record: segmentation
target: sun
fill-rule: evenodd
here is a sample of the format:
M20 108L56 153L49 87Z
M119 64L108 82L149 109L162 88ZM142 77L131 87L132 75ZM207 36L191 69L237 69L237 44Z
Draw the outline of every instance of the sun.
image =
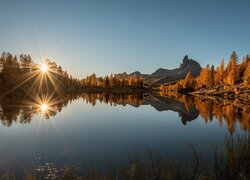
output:
M46 111L48 107L48 105L44 103L43 105L42 103L40 107L42 111Z
M42 64L40 67L41 72L42 72L46 73L48 70L48 66L46 64Z

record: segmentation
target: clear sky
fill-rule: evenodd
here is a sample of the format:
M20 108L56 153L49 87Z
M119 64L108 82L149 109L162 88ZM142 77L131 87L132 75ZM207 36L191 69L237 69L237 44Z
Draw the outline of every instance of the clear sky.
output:
M14 0L0 0L0 52L6 51L14 54L29 53L37 62L43 58L51 58L74 76L82 77L95 71L97 75L102 75L119 72L139 70L143 73L151 73L160 67L165 68L173 68L178 67L184 55L188 54L192 58L198 60L202 66L208 63L218 65L222 58L227 60L232 51L236 51L240 59L250 52L250 0L244 0L146 0L101 0L97 1L93 0Z

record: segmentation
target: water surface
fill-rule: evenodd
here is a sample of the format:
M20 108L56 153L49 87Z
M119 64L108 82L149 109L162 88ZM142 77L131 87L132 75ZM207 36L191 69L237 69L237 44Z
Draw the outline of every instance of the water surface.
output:
M30 168L36 171L44 171L49 166L58 171L66 165L75 164L81 168L94 161L99 162L110 162L117 164L127 161L128 151L134 150L141 156L145 158L148 150L159 153L164 158L173 159L180 162L185 162L191 153L188 144L192 144L198 149L205 154L207 159L212 155L212 147L216 145L221 152L225 151L224 147L225 137L249 132L249 113L244 108L236 111L234 106L229 102L222 106L221 103L211 100L180 95L176 96L164 96L147 94L133 95L85 94L74 94L59 100L51 99L46 102L46 107L43 106L45 102L34 102L23 99L13 101L9 99L0 101L0 116L2 123L0 126L0 162L3 167L1 173L5 172L7 168L17 173L21 174L25 169Z

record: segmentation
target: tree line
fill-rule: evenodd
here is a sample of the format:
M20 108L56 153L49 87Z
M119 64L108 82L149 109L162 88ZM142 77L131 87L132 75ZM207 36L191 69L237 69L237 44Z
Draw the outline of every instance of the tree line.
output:
M93 75L88 76L80 81L82 87L95 87L104 88L123 87L128 87L139 88L143 88L144 83L144 79L143 76L136 76L135 74L131 75L127 75L126 72L119 76L118 74L112 74L109 76L101 77L97 77L95 73L91 74Z
M40 70L41 65L34 62L30 55L21 54L20 56L14 56L10 53L3 52L0 58L0 90L3 91L21 90L28 91L37 91L35 92L44 91L52 91L56 89L61 92L65 91L69 87L78 87L81 82L77 79L70 75L54 62L48 59L46 59L44 63L48 66L48 72L43 74Z
M34 62L30 55L21 54L20 56L13 55L10 53L5 53L4 51L0 57L0 91L20 90L31 91L35 91L37 92L42 91L48 93L47 91L53 92L51 91L55 90L58 92L62 92L67 91L89 87L102 88L126 87L135 88L143 88L144 80L142 76L131 75L129 76L125 74L120 75L116 74L108 76L102 77L97 77L95 73L85 78L81 79L76 78L70 75L54 62L54 61L47 59L42 63L45 63L48 68L48 72L43 74L40 70L41 65Z
M235 51L234 50L230 56L228 64L225 67L225 63L224 60L221 61L220 66L216 67L212 65L207 64L201 71L199 76L197 77L192 77L190 73L190 72L186 75L185 79L181 80L177 82L168 84L167 85L163 85L159 88L162 90L186 90L190 91L199 90L203 88L211 88L217 86L224 86L225 90L236 85L240 85L243 87L250 87L250 55L246 55L242 60L240 64L238 58L238 57Z

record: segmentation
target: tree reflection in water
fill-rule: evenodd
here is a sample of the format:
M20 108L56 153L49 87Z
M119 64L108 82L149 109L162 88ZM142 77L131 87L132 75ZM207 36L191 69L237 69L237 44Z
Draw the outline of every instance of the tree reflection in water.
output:
M33 117L39 114L43 115L47 119L54 116L70 103L78 99L82 99L88 104L95 106L97 102L108 104L112 106L122 105L123 106L130 105L136 107L143 105L150 105L158 111L163 111L170 110L178 113L184 125L188 122L197 119L199 115L207 123L216 119L217 119L221 126L224 121L228 127L228 131L232 134L235 130L236 124L239 124L243 131L250 131L250 105L241 103L239 100L227 100L219 98L198 97L187 95L182 95L174 93L166 94L120 94L98 93L93 93L89 94L85 93L71 93L58 96L56 92L41 96L33 93L32 95L26 96L18 96L18 94L10 94L3 99L0 100L0 117L1 121L4 126L10 126L14 123L19 123L26 124L31 122Z

